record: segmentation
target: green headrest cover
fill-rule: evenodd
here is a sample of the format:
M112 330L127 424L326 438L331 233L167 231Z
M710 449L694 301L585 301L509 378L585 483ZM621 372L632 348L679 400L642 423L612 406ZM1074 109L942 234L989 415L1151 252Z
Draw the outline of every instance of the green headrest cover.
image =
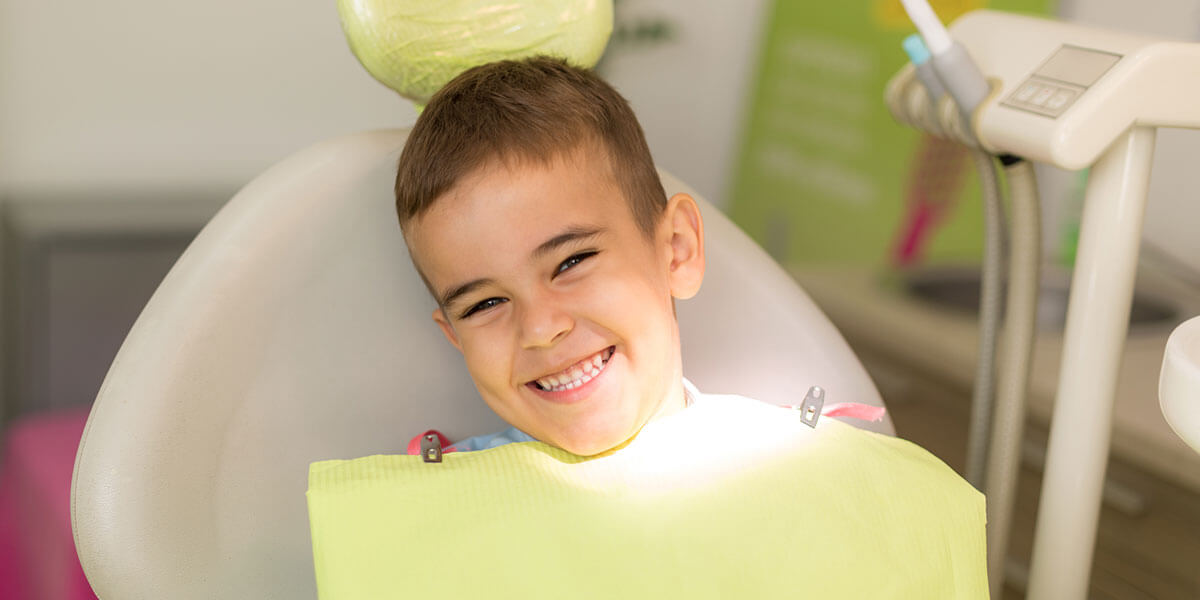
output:
M371 75L385 85L423 106L435 92L467 68L504 59L514 59L541 54L557 56L579 67L591 67L600 59L612 30L612 0L435 0L337 0L345 34L353 52Z
M516 443L485 451L445 454L443 463L425 463L420 456L379 456L312 464L308 497L318 590L322 599L379 598L689 598L987 598L983 497L935 457L907 441L863 431L824 417L813 430L800 422L799 412L735 397L713 397L722 400L698 405L650 424L627 446L597 457L582 458L538 442Z

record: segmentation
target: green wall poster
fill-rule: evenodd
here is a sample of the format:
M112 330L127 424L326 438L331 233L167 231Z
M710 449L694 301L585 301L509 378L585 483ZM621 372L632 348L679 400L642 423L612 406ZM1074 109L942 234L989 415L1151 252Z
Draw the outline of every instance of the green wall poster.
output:
M982 251L982 213L975 173L965 153L958 147L894 122L883 102L884 85L908 60L900 42L914 30L898 0L867 0L841 3L776 0L770 11L730 196L729 211L734 220L782 263L883 265L927 261L978 261ZM1053 0L934 0L930 3L946 24L969 10L988 8L1046 15L1052 10ZM914 205L919 201L933 207L934 225L912 240Z

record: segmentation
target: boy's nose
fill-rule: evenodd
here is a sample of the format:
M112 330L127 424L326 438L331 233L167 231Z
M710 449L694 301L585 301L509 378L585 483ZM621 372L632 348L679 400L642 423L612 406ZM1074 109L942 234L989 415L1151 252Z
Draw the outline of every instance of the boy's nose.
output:
M521 342L523 347L530 348L549 346L559 341L570 332L574 325L574 319L568 312L551 302L538 302L522 310L521 327Z

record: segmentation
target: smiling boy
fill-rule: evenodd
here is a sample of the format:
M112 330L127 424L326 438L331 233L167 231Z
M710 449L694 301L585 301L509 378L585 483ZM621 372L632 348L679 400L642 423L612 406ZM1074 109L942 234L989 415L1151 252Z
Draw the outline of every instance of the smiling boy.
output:
M673 300L691 298L698 290L704 275L703 223L696 201L684 193L666 198L642 131L625 99L593 73L545 57L494 63L466 71L435 95L414 126L400 159L396 185L398 215L413 261L439 305L432 318L462 355L482 398L493 411L525 435L582 456L601 453L632 439L648 421L680 410L687 404Z
M705 271L703 222L695 200L683 193L666 198L639 126L626 102L596 75L549 58L490 64L467 71L436 94L418 120L402 152L396 186L397 209L412 259L438 304L432 318L462 355L482 399L514 429L457 443L454 450L497 449L451 455L439 469L414 456L375 456L313 464L308 495L318 587L322 598L462 597L615 598L771 598L796 596L828 598L986 598L983 497L934 457L907 442L855 429L827 418L814 428L797 412L737 396L703 396L684 380L674 302L697 294ZM738 434L735 452L724 442Z

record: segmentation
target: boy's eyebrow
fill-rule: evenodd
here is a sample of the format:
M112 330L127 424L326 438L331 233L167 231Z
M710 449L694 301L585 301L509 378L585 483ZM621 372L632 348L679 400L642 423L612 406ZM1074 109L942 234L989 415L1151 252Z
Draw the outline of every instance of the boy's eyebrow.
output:
M541 244L533 250L532 255L535 259L542 257L569 243L598 236L605 232L604 228L596 227L572 226ZM486 278L480 278L457 286L443 293L439 298L439 305L444 308L462 296L470 293L481 287L494 283L494 279Z
M553 237L539 245L532 253L532 258L537 259L542 257L565 245L575 241L594 237L604 233L605 229L597 227L572 226L563 232Z
M470 281L443 293L439 300L439 305L444 308L449 306L456 299L473 291L480 287L494 283L493 279L483 278Z

